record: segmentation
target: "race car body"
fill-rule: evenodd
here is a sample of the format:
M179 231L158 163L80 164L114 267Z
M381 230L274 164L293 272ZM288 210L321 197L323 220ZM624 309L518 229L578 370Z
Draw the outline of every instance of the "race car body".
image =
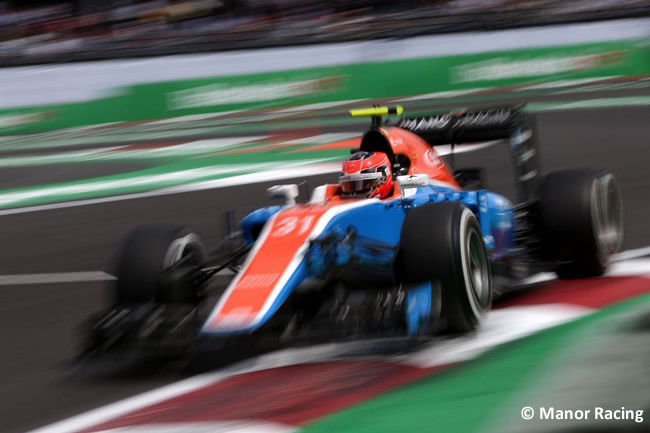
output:
M310 202L293 206L264 208L247 216L241 223L247 241L256 244L240 272L223 295L201 332L208 334L219 334L250 331L262 326L284 301L306 278L335 278L342 281L352 280L358 286L378 284L390 285L393 281L393 260L400 244L400 233L406 215L411 208L441 201L457 201L473 211L481 224L489 254L495 258L507 255L511 245L514 227L514 215L511 203L501 196L485 191L462 191L444 161L430 145L411 132L398 128L380 128L381 139L391 144L395 154L403 155L411 159L406 176L418 174L426 178L426 185L403 190L396 188L393 195L386 200L349 198L343 199L336 192L337 185L325 185L316 189ZM254 233L261 227L265 227L256 240Z
M361 140L360 151L386 153L396 186L382 199L343 194L339 183L317 186L307 201L297 204L298 186L284 185L268 189L272 197L285 199L285 204L265 207L246 215L221 249L224 264L207 268L202 245L188 229L178 226L150 226L137 229L128 236L121 250L114 304L93 319L87 339L87 352L144 345L150 341L191 341L202 338L228 339L257 334L300 335L327 329L332 336L381 335L428 336L440 331L467 332L478 327L494 296L519 285L523 279L539 271L556 271L562 278L597 276L603 272L611 255L619 248L622 233L620 200L614 176L601 169L577 169L541 176L537 161L533 119L516 107L502 107L417 118L402 118L392 125L383 125L381 114L401 114L401 107L352 111L353 115L371 115L374 124ZM497 139L506 141L512 154L519 187L519 202L516 206L503 196L482 188L480 170L454 170L436 151L435 146ZM231 283L209 301L211 278L226 267L236 271Z

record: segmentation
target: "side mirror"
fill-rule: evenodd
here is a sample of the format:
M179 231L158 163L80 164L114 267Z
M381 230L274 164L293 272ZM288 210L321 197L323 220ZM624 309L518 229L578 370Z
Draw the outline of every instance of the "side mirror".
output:
M283 199L287 205L296 205L296 199L299 195L299 190L298 185L294 184L288 184L286 185L275 185L268 188L267 191L268 197L273 200L278 200Z
M407 197L406 190L413 189L420 187L426 186L430 184L430 177L426 174L415 174L409 175L398 176L396 180L397 180L398 185L402 192L402 197Z

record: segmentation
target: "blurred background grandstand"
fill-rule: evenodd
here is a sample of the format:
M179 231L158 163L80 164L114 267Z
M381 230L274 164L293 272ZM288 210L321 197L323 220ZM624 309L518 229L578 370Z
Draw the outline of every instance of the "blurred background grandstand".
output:
M428 34L487 30L645 16L650 16L650 3L646 0L323 0L200 0L184 1L162 0L145 1L129 0L86 0L66 1L24 0L0 1L0 66L8 66L191 53L383 38L402 38Z

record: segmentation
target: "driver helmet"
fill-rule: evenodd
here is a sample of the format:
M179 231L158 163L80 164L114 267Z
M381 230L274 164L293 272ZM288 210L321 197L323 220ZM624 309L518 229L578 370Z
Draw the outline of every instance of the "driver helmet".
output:
M350 196L360 196L368 198L376 197L382 199L390 196L393 191L393 179L390 161L386 153L380 152L374 152L358 151L353 154L343 162L342 171L339 178L342 194Z

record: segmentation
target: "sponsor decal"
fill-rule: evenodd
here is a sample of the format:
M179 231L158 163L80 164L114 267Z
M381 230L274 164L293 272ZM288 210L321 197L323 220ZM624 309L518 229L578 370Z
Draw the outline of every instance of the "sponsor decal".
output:
M520 60L507 57L501 57L483 61L471 63L456 67L452 70L453 82L458 83L496 80L542 76L570 72L578 72L618 64L622 62L625 54L621 51L611 51L605 53L582 55L563 55L541 56Z
M518 165L522 165L524 164L531 159L535 157L536 153L536 152L535 148L531 148L521 153L516 156Z
M429 185L431 181L428 175L424 174L413 174L411 175L398 176L397 179L398 185L403 189L410 189L419 187Z
M519 128L516 133L511 137L510 142L513 148L515 148L524 143L529 139L532 137L532 131L529 130L523 131Z
M527 181L537 176L538 172L538 171L534 169L526 173L521 175L519 178L520 181L523 182Z
M297 235L302 236L310 230L315 219L315 215L306 215L304 216L289 216L280 220L274 228L272 235L272 237L283 237L296 232Z
M415 132L422 131L441 130L468 127L494 127L502 125L511 119L512 114L512 110L508 108L498 108L478 111L474 111L455 115L449 114L435 116L406 119L402 120L397 126Z
M428 165L435 168L442 168L444 165L444 159L440 158L436 151L432 148L427 150L424 154L424 162Z
M197 87L168 93L167 98L168 109L175 110L220 105L270 101L311 95L335 90L339 87L343 77L329 77L325 78L297 81L272 80L250 84L245 82L233 84L220 83Z
M452 116L449 114L444 114L444 115L406 119L402 120L398 125L399 127L413 131L423 130L440 129L445 129L449 125L452 120Z
M492 127L503 124L509 120L512 113L510 109L492 109L490 110L470 112L462 115L457 118L453 126L456 127Z

